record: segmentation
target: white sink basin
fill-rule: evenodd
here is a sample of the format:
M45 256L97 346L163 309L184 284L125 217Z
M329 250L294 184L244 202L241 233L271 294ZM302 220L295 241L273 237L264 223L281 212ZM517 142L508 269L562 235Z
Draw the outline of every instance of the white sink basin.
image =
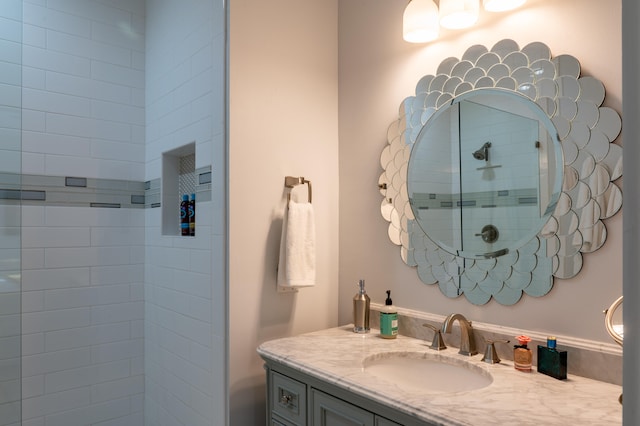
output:
M415 352L392 352L373 355L365 359L363 365L364 373L407 390L411 389L421 391L441 393L462 392L480 389L490 385L493 380L490 373L480 367L465 361L434 354Z

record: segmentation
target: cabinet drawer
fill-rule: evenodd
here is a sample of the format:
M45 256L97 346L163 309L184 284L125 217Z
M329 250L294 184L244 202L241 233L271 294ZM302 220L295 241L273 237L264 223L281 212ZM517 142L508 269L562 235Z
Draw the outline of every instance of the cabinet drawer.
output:
M273 371L271 373L271 410L283 418L293 423L302 425L306 423L306 385L288 377Z

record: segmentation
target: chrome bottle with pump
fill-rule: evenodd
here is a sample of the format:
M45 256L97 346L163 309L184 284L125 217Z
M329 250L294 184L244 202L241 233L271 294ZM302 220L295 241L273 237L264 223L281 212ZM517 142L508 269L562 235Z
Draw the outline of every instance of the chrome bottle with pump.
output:
M368 333L370 330L369 322L370 308L370 299L365 290L365 282L362 278L358 283L359 289L358 293L354 296L353 301L354 333Z

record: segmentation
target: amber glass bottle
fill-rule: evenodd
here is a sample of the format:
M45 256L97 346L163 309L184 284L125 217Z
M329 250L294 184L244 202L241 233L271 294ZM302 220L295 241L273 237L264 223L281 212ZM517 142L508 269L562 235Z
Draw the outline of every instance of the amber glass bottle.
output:
M528 336L522 335L515 338L519 341L519 345L514 345L514 366L516 370L526 372L531 372L532 368L532 353L527 344L532 340Z

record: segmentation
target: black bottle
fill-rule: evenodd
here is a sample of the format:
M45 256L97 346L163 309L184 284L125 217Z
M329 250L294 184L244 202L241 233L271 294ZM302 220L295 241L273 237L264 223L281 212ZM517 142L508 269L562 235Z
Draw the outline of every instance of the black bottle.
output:
M538 344L538 372L555 378L561 380L567 379L567 351L558 351L556 348L556 337L548 337L547 342L547 347Z
M189 221L188 213L189 207L189 198L186 194L182 196L182 200L180 204L180 228L182 236L190 236Z

